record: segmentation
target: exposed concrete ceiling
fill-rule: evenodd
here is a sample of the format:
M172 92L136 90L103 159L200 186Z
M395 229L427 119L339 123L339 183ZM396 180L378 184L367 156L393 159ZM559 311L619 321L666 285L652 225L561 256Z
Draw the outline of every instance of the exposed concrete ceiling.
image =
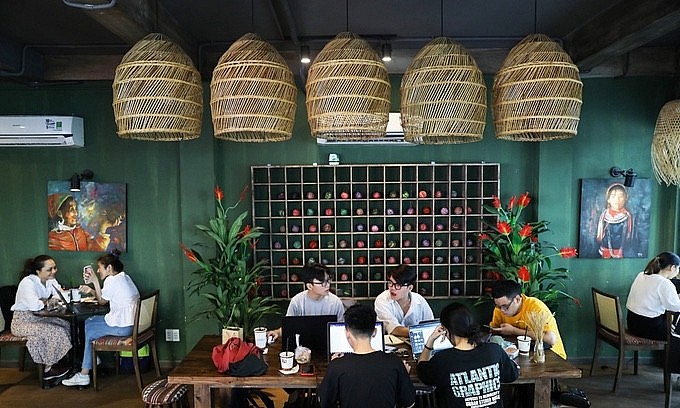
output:
M434 37L447 36L464 44L485 73L495 73L509 50L526 35L538 32L560 41L585 76L615 77L630 75L675 75L679 72L680 20L680 1L675 0L290 0L6 0L0 3L0 78L31 83L64 81L111 80L122 57L136 42L150 32L163 32L180 45L194 60L204 79L208 80L219 57L237 39L247 32L255 32L276 47L299 78L305 78L305 67L298 62L301 44L309 45L313 56L338 33L348 30L361 36L377 49L386 42L391 43L393 60L386 64L390 73L403 73L419 49Z

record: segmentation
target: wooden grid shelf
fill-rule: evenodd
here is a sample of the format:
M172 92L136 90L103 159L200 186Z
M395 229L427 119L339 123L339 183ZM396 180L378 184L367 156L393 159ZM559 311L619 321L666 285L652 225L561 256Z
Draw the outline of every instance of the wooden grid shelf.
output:
M328 265L333 278L332 289L338 296L359 299L373 299L385 289L385 271L402 263L408 263L417 271L418 279L414 290L429 298L479 297L488 285L481 272L482 252L477 236L483 229L484 220L494 222L494 216L484 214L483 205L491 203L492 196L499 194L500 165L496 163L463 163L457 164L419 164L255 166L251 167L253 224L265 230L255 250L255 257L269 261L270 267L259 292L277 299L287 299L304 289L298 272L305 262L320 262Z

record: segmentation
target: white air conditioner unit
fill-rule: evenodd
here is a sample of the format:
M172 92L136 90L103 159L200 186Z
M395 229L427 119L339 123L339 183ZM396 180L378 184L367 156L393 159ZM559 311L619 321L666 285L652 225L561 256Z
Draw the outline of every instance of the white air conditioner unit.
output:
M67 116L0 116L0 147L18 147L41 146L68 147L84 147L84 142L83 119L79 117Z
M373 145L390 145L411 146L415 146L415 144L407 142L404 139L403 129L401 125L400 114L399 112L390 112L385 136L373 139L360 141L356 140L350 141L345 141L317 138L317 144L322 145L346 145L350 144Z

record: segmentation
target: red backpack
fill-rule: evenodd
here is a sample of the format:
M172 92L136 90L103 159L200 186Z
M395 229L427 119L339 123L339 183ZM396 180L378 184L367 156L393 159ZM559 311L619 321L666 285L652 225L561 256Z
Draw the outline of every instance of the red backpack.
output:
M212 360L216 367L218 372L235 376L255 376L265 373L268 367L261 354L260 350L253 344L242 340L236 337L232 337L225 343L214 347L212 353Z

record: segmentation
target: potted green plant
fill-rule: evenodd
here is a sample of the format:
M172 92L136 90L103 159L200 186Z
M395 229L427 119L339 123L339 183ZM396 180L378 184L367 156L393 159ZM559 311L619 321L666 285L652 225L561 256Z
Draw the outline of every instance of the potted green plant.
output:
M272 303L272 299L267 296L260 296L258 289L262 281L261 273L266 267L266 261L262 260L256 261L252 260L253 251L262 232L262 227L251 228L248 224L244 225L248 212L244 211L233 220L229 221L229 215L245 198L247 187L242 191L238 202L225 209L222 203L225 195L219 186L214 189L214 197L216 201L216 216L209 219L208 225L195 225L215 243L215 256L207 259L196 250L181 246L187 259L199 266L193 273L194 277L188 285L189 294L202 296L208 303L208 307L198 313L199 317L216 318L223 328L223 340L226 341L224 334L240 330L241 336L250 334L264 316L278 313L278 306Z
M485 222L486 231L480 234L480 241L485 250L483 254L485 277L492 280L509 279L519 282L522 286L524 294L540 299L554 312L557 308L559 301L563 299L570 299L577 304L580 302L566 291L566 282L569 277L568 268L553 268L551 257L571 258L577 255L576 249L572 247L559 248L552 244L539 241L538 234L548 231L548 221L524 222L520 219L524 208L532 201L528 193L523 193L517 199L514 195L504 209L499 198L494 195L491 206L484 205L486 212L498 216L495 224Z

